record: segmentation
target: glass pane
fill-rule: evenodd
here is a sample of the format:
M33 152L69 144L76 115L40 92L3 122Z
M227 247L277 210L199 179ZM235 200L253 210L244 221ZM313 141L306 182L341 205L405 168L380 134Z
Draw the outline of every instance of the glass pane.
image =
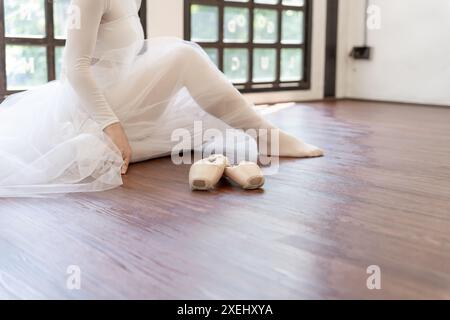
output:
M235 83L243 83L247 82L248 78L248 49L224 49L224 72L231 81Z
M282 17L282 43L287 44L299 44L303 43L303 32L304 16L302 11L287 10L283 10Z
M253 73L254 71L253 80L255 82L270 82L275 81L276 77L276 49L254 49L254 60L253 64L254 68Z
M291 48L281 49L281 81L299 81L303 79L303 51L300 49Z
M282 4L284 5L295 6L304 6L305 1L303 0L282 0Z
M218 66L218 50L214 48L205 48L204 50L216 66Z
M54 30L55 38L60 39L65 39L66 37L66 28L67 16L68 8L70 4L71 0L53 0L54 2Z
M208 42L214 42L218 41L218 28L219 20L218 7L214 6L198 5L191 5L191 41Z
M273 43L277 42L278 16L277 11L268 9L254 9L254 43Z
M254 2L256 3L267 4L278 4L279 0L255 0Z
M6 65L7 87L8 90L24 90L36 86L44 84L47 82L47 68L46 47L41 46L6 45Z
M243 43L248 42L249 34L249 11L247 8L227 7L224 10L224 42L232 42Z
M58 46L59 47L55 47L55 63L56 79L60 79L62 68L62 61L63 57L64 47Z
M45 11L44 0L4 0L5 20L5 33L7 37L43 38L46 36L45 25Z
M224 0L227 2L249 2L249 0Z

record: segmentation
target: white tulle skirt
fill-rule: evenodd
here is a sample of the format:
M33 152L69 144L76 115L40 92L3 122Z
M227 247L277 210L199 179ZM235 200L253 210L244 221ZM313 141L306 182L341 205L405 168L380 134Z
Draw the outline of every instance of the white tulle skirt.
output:
M120 171L123 162L118 150L96 122L91 119L73 89L63 75L62 80L54 81L28 91L10 96L0 106L0 197L19 197L61 193L103 191L120 186L122 182ZM191 134L193 149L206 142L197 136L204 133L194 131L194 122L200 122L203 130L212 128L222 131L230 128L224 122L214 117L198 105L198 100L207 101L211 95L211 104L229 97L220 97L221 92L227 96L228 92L217 87L224 79L215 83L211 81L200 82L195 97L185 86L187 76L192 81L192 69L174 65L182 55L186 46L199 50L194 44L171 38L158 38L137 43L127 48L98 53L93 60L92 69L97 81L125 129L133 150L133 162L169 155L179 142L174 137L174 131L181 129ZM222 115L221 119L239 118L237 111ZM215 68L208 60L208 67ZM251 153L256 154L256 145ZM208 57L202 52L206 61Z

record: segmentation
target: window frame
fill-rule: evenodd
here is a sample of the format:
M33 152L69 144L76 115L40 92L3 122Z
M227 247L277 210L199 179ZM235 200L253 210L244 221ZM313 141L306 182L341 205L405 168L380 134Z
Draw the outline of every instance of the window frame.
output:
M224 49L229 48L242 48L248 50L248 79L246 83L234 85L243 93L266 92L276 91L299 90L309 90L311 87L311 63L312 41L312 24L313 0L306 0L303 7L283 5L281 0L276 4L266 4L256 3L252 0L245 2L236 2L220 0L184 0L184 39L190 41L191 37L191 24L192 20L190 7L194 4L199 5L210 5L217 6L219 11L218 27L219 33L218 42L196 42L203 48L211 48L218 49L218 68L223 71L224 58ZM224 11L225 7L236 7L249 9L249 41L246 43L234 43L224 42ZM255 8L268 9L273 9L277 10L278 18L277 24L278 29L277 42L273 43L253 43L254 31L253 23L254 19L253 11ZM253 63L254 59L253 50L260 48L276 49L276 79L272 82L252 82L253 76ZM281 44L282 32L282 11L290 9L297 11L303 11L304 15L304 28L303 32L304 40L302 44ZM301 48L303 51L303 78L299 81L281 81L281 48Z
M38 45L46 47L47 69L47 80L52 81L56 79L56 70L55 51L56 47L65 46L66 40L62 39L55 39L54 30L54 4L53 0L44 0L45 4L45 26L46 36L42 38L6 37L5 32L5 23L4 0L0 0L0 102L5 96L20 92L15 90L7 90L6 63L6 45L25 45L29 46ZM144 30L145 36L147 35L147 5L146 0L142 0L141 8L139 13Z

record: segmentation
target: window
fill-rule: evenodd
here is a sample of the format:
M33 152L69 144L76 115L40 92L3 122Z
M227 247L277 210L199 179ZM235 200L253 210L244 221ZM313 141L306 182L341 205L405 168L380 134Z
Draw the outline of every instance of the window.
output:
M65 19L70 0L0 0L0 100L6 95L44 84L59 77L63 48L65 44ZM142 1L141 19L145 31L146 21L146 1Z
M185 0L185 39L197 42L205 51L211 59L242 92L310 89L310 59L312 0Z

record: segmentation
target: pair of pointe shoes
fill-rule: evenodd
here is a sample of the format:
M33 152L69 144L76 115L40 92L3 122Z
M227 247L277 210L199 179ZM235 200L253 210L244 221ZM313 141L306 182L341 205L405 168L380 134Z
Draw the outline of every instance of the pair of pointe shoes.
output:
M236 183L246 190L251 190L261 188L265 182L264 176L260 168L256 163L244 161L236 166L230 166L229 161L226 156L220 155L213 155L197 162L192 165L189 175L189 182L192 190L205 191L212 190L223 176L228 178Z

